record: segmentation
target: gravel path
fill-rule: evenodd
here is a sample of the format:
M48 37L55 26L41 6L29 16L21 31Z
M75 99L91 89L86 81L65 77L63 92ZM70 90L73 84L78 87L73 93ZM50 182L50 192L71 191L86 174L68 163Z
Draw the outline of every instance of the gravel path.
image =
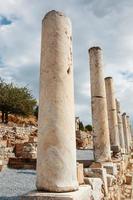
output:
M35 185L36 179L36 171L34 170L18 170L10 169L6 169L1 172L0 173L0 200L19 200L19 196L20 196L27 193L28 192L36 189Z

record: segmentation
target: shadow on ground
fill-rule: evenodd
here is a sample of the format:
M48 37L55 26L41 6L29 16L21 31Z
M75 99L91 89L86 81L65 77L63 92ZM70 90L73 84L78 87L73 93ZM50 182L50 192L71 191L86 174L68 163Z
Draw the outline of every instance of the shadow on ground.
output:
M33 172L21 171L16 172L20 174L25 174L36 175L36 172Z
M8 197L2 196L1 195L0 200L20 200L20 196L16 196Z

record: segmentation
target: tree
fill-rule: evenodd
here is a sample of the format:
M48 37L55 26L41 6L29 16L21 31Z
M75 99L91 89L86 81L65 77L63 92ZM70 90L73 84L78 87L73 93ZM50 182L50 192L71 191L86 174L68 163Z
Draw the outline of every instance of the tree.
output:
M85 126L85 129L88 131L92 131L92 126L88 124L88 125Z
M8 123L8 115L11 114L19 115L23 116L27 116L31 114L33 114L34 108L36 105L36 101L31 94L30 90L26 87L18 87L12 83L6 84L1 78L0 81L0 110L2 113L2 122L4 123Z
M38 118L38 114L39 106L37 105L34 109L34 115L36 118L37 120Z
M84 126L81 120L79 123L79 130L84 131Z

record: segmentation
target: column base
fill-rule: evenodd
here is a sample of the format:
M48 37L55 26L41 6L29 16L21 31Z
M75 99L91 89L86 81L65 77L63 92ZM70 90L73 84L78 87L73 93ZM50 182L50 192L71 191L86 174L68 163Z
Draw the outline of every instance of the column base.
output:
M82 185L78 187L80 188L79 189L78 191L63 193L53 193L45 192L33 191L24 196L20 197L20 200L91 200L91 186L87 185Z

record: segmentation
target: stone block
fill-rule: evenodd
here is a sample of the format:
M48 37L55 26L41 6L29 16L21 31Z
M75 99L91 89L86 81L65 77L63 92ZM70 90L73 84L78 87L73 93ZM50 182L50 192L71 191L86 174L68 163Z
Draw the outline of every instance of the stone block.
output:
M85 184L89 184L91 186L92 190L92 196L94 200L98 200L103 198L104 196L102 192L103 188L103 180L102 182L101 178L85 178L84 181L85 179Z
M24 148L24 143L16 143L15 148L15 153L16 157L21 157L22 156L23 146Z
M132 175L126 175L126 183L127 185L131 185L132 183Z
M108 191L107 178L107 173L105 168L103 168L102 171L102 179L104 184L105 196L108 196Z
M77 176L78 182L79 184L83 184L84 183L84 179L83 168L83 164L81 163L77 163Z
M103 163L102 165L106 170L107 174L116 175L117 175L118 171L117 170L117 164L115 163L109 162L105 162L107 163Z
M91 188L89 185L84 185L80 186L78 191L63 193L54 193L42 192L34 191L24 196L20 197L20 200L90 200L92 199Z
M9 162L8 165L10 168L17 169L36 169L36 159L24 158L9 158Z
M105 168L90 168L92 169L88 168L85 168L84 171L84 176L86 177L101 178L103 182L105 194L107 196L108 195L108 191L107 178L107 173Z
M93 162L90 166L90 168L102 168L102 163L100 162Z
M115 178L116 177L110 174L107 174L107 183L108 187L110 187L114 185L115 183L116 185L117 179Z
M99 168L84 168L84 176L87 177L91 177L96 178L94 177L101 178L102 178L103 173L103 169Z

